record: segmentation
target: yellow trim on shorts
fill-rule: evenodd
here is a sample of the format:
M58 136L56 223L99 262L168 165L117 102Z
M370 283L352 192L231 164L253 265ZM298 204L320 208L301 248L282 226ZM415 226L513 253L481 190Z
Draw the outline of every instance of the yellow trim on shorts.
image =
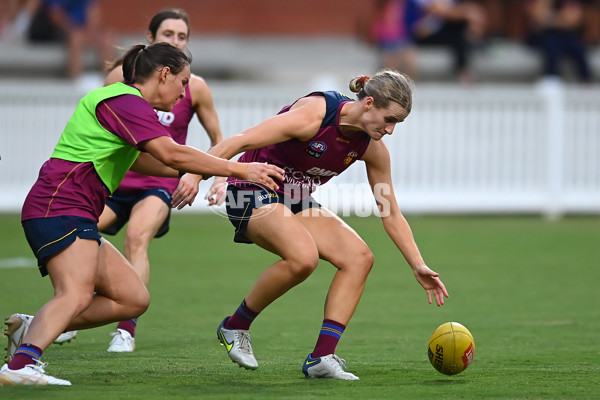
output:
M247 214L250 203L248 203L244 212L244 214L243 214L237 229L236 232L239 232L241 228L243 222L246 214Z
M77 231L77 227L70 232L62 237L46 244L38 249L37 253L36 251L36 257L42 249L61 240L62 240L71 234Z

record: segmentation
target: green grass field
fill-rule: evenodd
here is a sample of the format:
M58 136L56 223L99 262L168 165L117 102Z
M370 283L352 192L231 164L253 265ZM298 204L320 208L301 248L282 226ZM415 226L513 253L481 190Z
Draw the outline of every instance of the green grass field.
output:
M426 262L442 276L451 296L441 309L427 303L426 295L376 218L347 218L372 248L376 262L359 306L336 351L361 381L306 380L300 367L308 352L312 351L321 323L324 298L334 269L324 261L312 277L270 306L256 320L251 331L254 350L261 367L251 372L232 364L216 338L216 328L224 316L233 313L257 276L276 257L254 246L233 243L230 223L219 216L175 213L170 234L153 242L150 254L152 266L150 309L139 320L134 354L108 354L106 350L114 325L81 332L73 343L50 347L44 354L49 374L72 381L73 387L0 387L0 399L42 398L46 399L320 399L591 399L600 397L600 311L597 290L600 279L600 216L546 220L540 217L511 217L433 216L408 218ZM0 215L0 317L16 312L33 313L52 295L50 280L41 278L35 268L12 268L23 258L34 260L23 236L17 215ZM427 359L427 343L432 330L445 321L459 321L470 329L476 342L475 360L465 372L450 378L435 371ZM122 236L108 238L120 247Z

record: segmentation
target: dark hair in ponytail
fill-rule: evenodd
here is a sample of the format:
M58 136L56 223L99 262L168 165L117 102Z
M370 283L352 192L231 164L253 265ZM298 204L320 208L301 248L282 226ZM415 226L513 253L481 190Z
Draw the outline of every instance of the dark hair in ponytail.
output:
M177 74L183 70L186 66L191 64L191 55L187 52L181 50L172 44L160 42L149 45L138 44L133 46L123 57L123 71L124 83L131 84L143 82L151 76L155 72L165 67L169 67L173 74Z

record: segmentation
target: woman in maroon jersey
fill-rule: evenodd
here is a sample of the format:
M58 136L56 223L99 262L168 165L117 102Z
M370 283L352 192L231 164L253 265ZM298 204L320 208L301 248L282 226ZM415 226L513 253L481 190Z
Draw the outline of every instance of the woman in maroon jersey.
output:
M180 191L186 194L185 201L176 204L181 209L187 204L191 205L197 195L200 177L189 173L180 179L148 176L130 170L119 187L108 200L99 221L99 230L105 233L114 235L127 223L124 245L125 255L145 283L149 283L150 269L148 250L151 240L155 237L160 237L168 232L171 207L171 194L180 184ZM211 141L211 147L221 142L222 138L218 116L214 106L212 94L204 79L196 75L192 74L184 96L173 108L170 112L157 111L161 123L169 132L175 141L180 144L186 144L189 124L195 114L206 131ZM190 29L188 15L183 9L169 8L158 12L150 21L147 34L149 43L168 42L185 51L189 39ZM112 352L132 352L135 348L135 331L138 319L119 322L107 351ZM106 85L123 80L122 66L118 65L111 70L106 80ZM225 178L217 177L214 184L223 183Z
M279 114L215 146L210 153L219 157L230 158L243 151L240 161L268 162L283 168L286 173L277 190L269 190L240 179L230 178L226 199L229 218L236 229L234 241L252 242L282 258L263 272L234 314L224 319L217 331L218 339L225 345L232 360L245 368L255 369L259 366L253 354L248 331L254 318L275 300L311 275L322 258L337 268L326 298L323 324L315 347L303 364L303 372L308 377L354 380L359 378L345 370L344 361L335 355L335 348L361 297L367 277L373 265L373 254L360 236L337 216L317 203L310 195L316 188L342 172L357 160L363 161L380 211L385 230L401 252L419 282L427 292L429 303L435 298L436 305L441 306L448 294L437 273L427 267L414 240L410 227L400 211L393 191L390 156L382 138L393 133L396 124L405 120L412 108L412 81L407 76L392 70L382 70L371 78L363 76L350 81L350 90L358 94L357 101L334 91L312 93L283 108ZM174 201L180 194L174 192Z
M33 317L14 313L6 322L8 340L6 363L0 369L0 385L70 385L69 381L48 376L40 359L44 350L63 332L100 326L119 320L134 318L145 312L149 303L149 294L144 284L128 262L113 245L104 240L98 232L97 222L107 198L118 186L129 168L147 174L176 177L185 172L198 174L226 176L233 175L277 187L270 175L283 180L283 170L261 163L245 164L228 161L211 156L194 148L176 143L158 120L155 109L170 111L176 102L182 98L190 78L190 57L168 42L133 46L124 57L124 82L97 89L83 97L64 129L50 158L41 168L38 178L24 201L21 218L26 238L37 259L42 276L49 275L54 291L53 296Z

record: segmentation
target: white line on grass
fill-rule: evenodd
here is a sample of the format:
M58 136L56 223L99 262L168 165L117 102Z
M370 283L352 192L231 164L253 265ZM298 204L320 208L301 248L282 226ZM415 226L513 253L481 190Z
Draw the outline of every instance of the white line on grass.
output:
M36 261L34 258L20 257L14 258L6 258L0 259L0 269L21 268L36 267Z

